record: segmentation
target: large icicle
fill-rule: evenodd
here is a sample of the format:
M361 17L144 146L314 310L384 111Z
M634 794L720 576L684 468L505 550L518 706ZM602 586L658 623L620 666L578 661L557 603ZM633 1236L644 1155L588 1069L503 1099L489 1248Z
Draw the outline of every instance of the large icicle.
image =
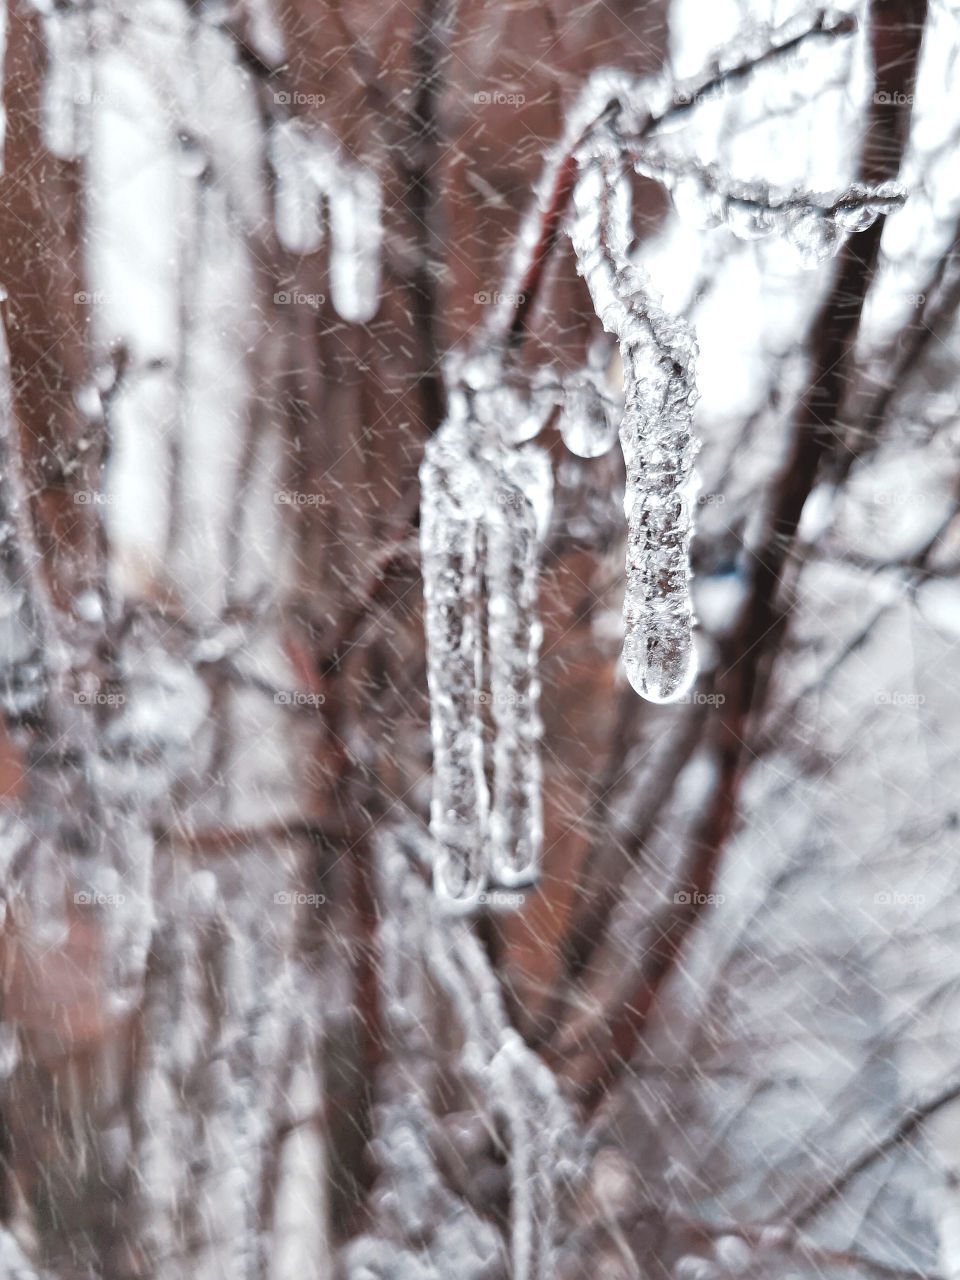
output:
M618 337L624 369L625 407L619 434L627 471L625 506L628 531L624 609L625 633L623 661L631 685L645 698L660 703L675 701L688 690L696 675L689 563L693 493L692 466L697 444L692 433L692 409L696 396L693 372L696 346L685 325L664 315L628 254L630 239L630 189L621 164L613 153L592 161L579 180L574 195L575 218L571 233L579 265L604 328Z
M484 477L479 467L471 461L471 445L463 406L459 406L428 445L421 469L421 546L433 754L433 791L430 828L438 847L433 878L439 895L469 906L484 887L486 876L488 795L483 762L483 736L479 698L481 675L480 563L484 509Z
M494 755L494 788L490 830L490 870L494 881L511 886L535 880L543 832L541 785L538 657L543 632L537 609L540 542L548 522L552 498L552 476L548 456L540 449L530 445L517 454L504 451L497 481L497 505L487 530L488 637L491 713L495 728Z

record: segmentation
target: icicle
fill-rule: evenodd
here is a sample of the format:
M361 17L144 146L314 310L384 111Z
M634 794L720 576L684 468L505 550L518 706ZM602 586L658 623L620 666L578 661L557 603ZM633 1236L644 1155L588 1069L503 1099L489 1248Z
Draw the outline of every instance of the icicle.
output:
M89 109L92 99L92 69L88 46L87 13L83 10L66 11L53 9L42 18L48 61L42 101L43 138L52 155L64 160L74 160L85 154L88 144Z
M692 634L693 618L689 584L689 546L692 530L691 510L693 494L689 481L693 452L691 391L683 371L666 370L661 356L651 359L649 348L624 345L623 355L628 397L620 435L627 473L624 505L628 528L627 567L624 604L625 635L623 661L630 682L641 695L653 702L673 702L688 690L696 675L696 656Z
M493 880L513 886L535 879L543 831L541 788L538 656L543 631L537 611L540 540L548 522L552 496L552 473L547 455L535 446L516 454L505 454L498 481L496 513L487 530L488 633L491 712L496 731L494 747L494 792L490 833L490 864Z
M371 170L350 164L342 169L326 193L329 202L332 246L330 267L332 301L339 315L349 322L364 323L372 319L379 305L380 250L382 237L380 183Z
M275 220L277 235L282 246L289 252L300 255L312 253L319 249L323 240L320 195L310 163L311 143L297 120L281 120L274 124L270 134L270 160L275 176Z
M431 807L431 831L439 847L434 870L435 889L442 896L469 906L481 891L485 882L488 797L483 765L483 739L478 698L481 672L480 589L481 523L484 513L482 472L470 460L470 442L464 417L451 417L427 446L420 474L422 491L421 544L433 752L433 797Z
M624 608L625 634L623 661L630 682L641 695L654 702L673 702L688 690L696 674L688 552L691 533L692 467L696 446L692 432L694 342L685 327L663 315L627 254L630 240L630 191L622 173L610 159L591 165L578 182L574 197L576 217L571 233L579 265L604 328L618 336L624 369L625 409L619 433L627 471L625 501L628 535Z

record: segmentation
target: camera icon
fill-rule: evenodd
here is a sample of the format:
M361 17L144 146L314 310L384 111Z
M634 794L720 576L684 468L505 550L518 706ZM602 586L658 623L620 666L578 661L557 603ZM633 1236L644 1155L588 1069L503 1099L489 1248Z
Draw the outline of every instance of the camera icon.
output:
M480 291L474 294L474 303L482 305L488 305L491 301L491 295L484 291Z
M474 94L474 100L475 104L486 105L492 101L491 94L486 91L480 91Z
M85 291L79 291L74 294L74 304L84 305L93 302L93 295Z
M87 491L81 491L74 494L73 499L75 505L89 505L91 502L91 494Z
M874 901L876 905L892 905L893 901L893 894L889 891L882 891L875 894Z
M287 891L282 891L274 894L273 899L274 903L278 905L291 905L293 901L293 895Z
M674 894L674 903L678 905L690 905L692 901L691 894L685 891L680 891Z
M291 95L289 92L281 91L273 94L275 104L280 105L291 105Z
M91 905L93 900L91 893L84 891L80 891L74 894L74 903L77 905Z
M291 694L287 691L280 691L275 694L274 699L275 704L282 705L290 705L293 701Z
M485 705L491 703L491 694L482 690L475 693L475 702L481 705Z
M286 291L281 291L274 294L274 303L278 305L289 305L292 301L292 295Z

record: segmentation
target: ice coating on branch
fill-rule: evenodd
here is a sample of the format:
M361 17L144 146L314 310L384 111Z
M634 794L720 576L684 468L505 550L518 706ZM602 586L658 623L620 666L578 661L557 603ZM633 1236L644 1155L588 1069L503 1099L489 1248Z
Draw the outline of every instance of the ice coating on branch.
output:
M696 675L689 563L693 490L692 469L696 446L692 428L695 344L684 324L666 316L651 296L645 280L627 256L630 239L630 193L625 174L609 156L592 163L579 179L574 196L575 217L571 233L579 265L604 328L618 337L624 369L625 407L619 433L627 471L624 507L628 529L624 610L625 633L623 663L631 685L646 699L660 703L674 701L688 690Z
M502 1032L501 1044L488 1069L491 1094L508 1122L511 1156L511 1248L514 1280L551 1280L555 1273L555 1246L557 1210L557 1185L564 1175L562 1156L569 1119L551 1071L510 1027Z
M541 530L546 528L552 503L552 473L547 455L534 445L518 453L504 453L497 479L497 507L487 531L488 634L491 712L494 725L494 788L490 827L490 871L495 882L514 885L535 879L543 832L539 741L542 728L538 713L540 686L538 664L542 627L537 609Z
M388 1011L398 1010L409 1001L413 966L419 964L430 985L432 1008L440 995L444 1019L452 1023L454 1037L460 1041L460 1066L469 1078L485 1130L505 1120L510 1176L510 1275L521 1280L554 1280L559 1191L576 1180L583 1166L580 1137L551 1070L510 1026L495 973L475 936L463 921L449 919L429 894L421 878L411 870L395 836L385 836L378 843L379 876L383 897L397 917L392 923L387 912L380 927ZM437 1181L427 1147L420 1139L427 1116L413 1085L404 1106L406 1142L379 1142L380 1157L391 1166L394 1195L400 1195L400 1178L410 1185L404 1198L412 1221L425 1216L421 1201L428 1192L440 1201L445 1241L458 1244L456 1268L449 1264L443 1274L482 1278L494 1253L486 1225L472 1215L443 1211L443 1188ZM373 1275L398 1275L396 1252L378 1259L375 1266L393 1267ZM385 1139L389 1120L398 1121L401 1113L383 1111L380 1132ZM408 1037L413 1030L402 1020L396 1028Z
M308 254L317 251L323 242L320 192L312 163L314 144L297 120L280 120L273 126L270 136L270 158L275 177L275 222L278 239L285 250L296 254Z
M364 323L372 319L378 307L381 239L381 193L378 178L369 170L350 163L343 165L327 192L331 227L331 253L330 268L332 301L339 315L349 322Z
M473 458L466 417L457 409L427 446L421 469L421 554L424 585L428 684L430 693L433 754L433 794L431 806L431 831L438 846L433 876L437 893L445 898L470 906L482 889L486 878L487 783L484 776L482 727L478 697L482 679L481 586L485 477Z
M43 16L43 31L48 61L42 100L42 119L45 144L52 154L63 160L75 160L86 152L88 145L88 114L92 98L92 67L88 43L88 14L84 9L66 10L53 8Z
M785 237L804 268L814 268L835 255L843 241L844 235L864 231L882 214L899 208L905 200L905 191L895 182L884 183L875 189L859 182L838 193L828 194L779 190L767 184L736 182L724 177L717 169L648 152L634 162L637 173L659 180L670 194L679 217L703 230L723 226L745 241L757 240L777 233Z

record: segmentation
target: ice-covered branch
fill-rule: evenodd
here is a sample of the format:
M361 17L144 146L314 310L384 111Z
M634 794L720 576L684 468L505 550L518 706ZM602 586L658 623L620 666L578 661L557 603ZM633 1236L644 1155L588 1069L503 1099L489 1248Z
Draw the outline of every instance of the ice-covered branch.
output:
M565 134L548 161L539 187L538 200L520 230L502 306L492 321L491 336L493 345L520 346L549 259L559 239L578 176L577 155L587 149L592 138L612 119L618 119L626 152L639 157L652 133L726 88L747 80L754 72L791 54L808 40L817 37L835 38L853 34L858 28L853 14L819 9L814 15L794 19L775 31L758 28L750 39L752 46L744 57L743 38L715 54L711 68L678 84L667 77L637 79L605 68L592 75L569 115Z
M580 268L601 322L619 341L625 380L625 409L619 433L627 471L625 505L628 527L627 576L624 609L625 628L624 665L634 689L653 702L670 702L685 693L696 673L688 556L691 532L692 468L696 445L692 428L692 411L696 396L694 376L695 344L683 321L669 319L652 297L649 286L630 259L630 191L622 165L613 150L586 170L574 194L575 216L571 233Z

